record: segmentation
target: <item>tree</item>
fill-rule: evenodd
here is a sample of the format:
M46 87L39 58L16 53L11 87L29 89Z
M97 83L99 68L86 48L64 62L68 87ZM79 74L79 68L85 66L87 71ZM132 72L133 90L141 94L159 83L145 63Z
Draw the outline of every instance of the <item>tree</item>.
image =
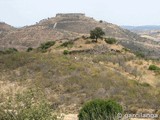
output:
M29 52L33 50L32 46L31 48L30 46L27 50L27 52Z
M95 29L90 31L90 38L97 40L95 41L96 43L98 38L103 38L101 37L106 34L105 33L102 29L103 28L97 27Z

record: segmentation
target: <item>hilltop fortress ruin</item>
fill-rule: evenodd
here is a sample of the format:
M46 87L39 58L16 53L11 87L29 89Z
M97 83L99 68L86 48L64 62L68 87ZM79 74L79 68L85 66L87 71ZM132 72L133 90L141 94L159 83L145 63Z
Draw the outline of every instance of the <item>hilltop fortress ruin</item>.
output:
M83 13L65 13L67 14L62 13L58 13L57 15L56 13L56 17L65 17L72 18L70 17L76 18L85 17L85 14Z
M59 13L54 17L46 19L40 21L37 25L38 26L48 29L53 30L60 31L64 30L62 31L72 32L80 34L87 34L87 36L90 32L92 30L96 27L101 27L106 34L107 37L111 37L123 39L127 39L129 36L126 35L126 33L127 31L122 30L119 26L103 21L98 21L91 17L86 16L84 13Z
M85 17L87 16L83 13L60 13L56 14L55 18L58 22L62 21L60 22L67 21L65 22L76 21L87 21L92 19L94 18L89 17Z
M57 14L55 15L57 16L50 18L41 20L39 23L40 24L44 24L42 25L49 23L54 23L59 22L57 23L61 22L65 22L63 21L68 22L80 20L81 21L85 21L93 19L94 18L88 17L86 17L84 13L59 13Z
M85 14L83 13L57 13L55 17L51 18L45 19L39 22L39 25L43 25L48 26L48 28L52 29L65 30L74 32L83 33L89 33L89 31L95 27L97 25L92 25L97 23L96 22L93 18L85 16Z

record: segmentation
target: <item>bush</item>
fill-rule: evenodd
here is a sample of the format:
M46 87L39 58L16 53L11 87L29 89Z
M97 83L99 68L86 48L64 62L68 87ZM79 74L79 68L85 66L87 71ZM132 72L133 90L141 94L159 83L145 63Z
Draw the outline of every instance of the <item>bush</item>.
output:
M18 52L19 51L15 48L8 48L7 50L3 51L1 51L1 54L10 54Z
M89 37L83 35L82 38L82 39L87 40L85 39L89 39Z
M93 100L93 101L86 103L80 111L79 116L78 114L79 120L114 120L116 117L118 113L122 113L123 112L122 108L123 107L114 101L110 100L106 101L107 100Z
M106 41L105 42L109 44L114 44L118 41L114 38L108 38L104 40Z
M128 52L131 51L127 48L123 48L124 51Z
M32 46L31 48L30 46L27 50L27 52L29 52L33 50Z
M138 52L138 51L134 54L138 57L143 58L146 56L141 52Z
M74 43L72 42L74 41L67 41L63 43L60 45L63 47L72 47Z
M0 55L4 54L4 52L2 51L0 51Z
M55 45L55 41L48 41L48 42L41 44L39 48L42 50L46 50L52 46Z
M63 53L65 55L69 54L70 52L68 50L64 50Z
M152 86L148 83L140 83L141 86L145 87L149 87Z
M160 68L158 66L154 65L150 65L149 68L149 70L154 70L155 71L160 70Z
M102 19L101 21L100 19L99 23L103 23Z

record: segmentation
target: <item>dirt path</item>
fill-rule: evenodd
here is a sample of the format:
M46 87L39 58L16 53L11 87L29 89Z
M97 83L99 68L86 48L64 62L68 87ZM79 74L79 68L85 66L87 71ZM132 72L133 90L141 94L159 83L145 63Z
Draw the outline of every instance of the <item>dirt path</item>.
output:
M77 114L67 114L69 115L65 115L64 120L78 120Z

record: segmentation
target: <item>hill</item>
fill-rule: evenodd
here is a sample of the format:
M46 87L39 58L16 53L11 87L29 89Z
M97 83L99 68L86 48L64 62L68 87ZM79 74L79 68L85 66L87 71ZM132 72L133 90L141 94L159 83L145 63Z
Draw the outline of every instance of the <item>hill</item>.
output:
M68 14L57 14L55 17L42 20L34 25L30 26L26 26L12 31L6 32L8 33L0 37L0 50L3 50L7 48L11 48L13 47L19 50L25 50L29 47L33 47L34 48L38 47L41 43L52 40L56 41L59 40L63 40L68 39L73 40L83 35L88 36L89 36L89 32L96 27L102 27L106 34L105 37L112 37L118 39L120 43L126 47L127 47L135 52L140 51L146 56L154 58L159 58L160 50L158 45L160 44L158 41L158 43L150 39L143 38L136 34L122 28L116 25L102 21L96 21L95 19L88 17L85 16L85 14L79 13L70 13Z
M155 41L160 41L160 30L149 30L145 31L137 31L135 32L143 37L151 39Z
M142 31L155 30L160 30L160 26L158 25L147 25L143 26L121 26L122 28L127 29L133 31Z
M154 25L148 25L144 26L122 26L122 28L127 29L135 33L140 35L142 37L150 39L156 41L160 41L160 26L156 25L158 26Z
M132 36L127 36L127 32L129 32L122 29L118 26L110 23L108 23L104 21L96 21L95 19L88 17L85 16L85 14L77 13L71 13L69 14L57 14L56 17L55 17L40 21L38 25L47 26L54 29L60 29L64 30L78 33L83 34L88 34L91 32L89 31L95 28L95 27L99 27L103 28L103 29L106 34L106 36L110 37L114 37L122 39L127 39L127 38L131 39Z
M134 54L128 49L124 47L119 43L111 44L106 43L105 40L100 40L96 43L92 42L92 39L88 38L80 37L73 41L69 40L61 40L57 41L52 47L48 48L45 52L38 49L35 49L29 52L17 52L10 54L0 54L0 70L3 72L0 72L0 96L1 94L0 102L4 104L8 97L9 96L13 96L26 90L36 88L41 89L45 94L47 99L51 105L51 108L61 113L75 113L77 114L85 102L94 99L113 99L119 102L124 108L128 113L139 113L144 112L148 110L152 113L156 113L159 109L160 91L159 87L160 83L159 79L160 75L159 71L155 71L149 70L149 66L153 64L160 67L160 64L158 60L146 60ZM64 54L64 51L68 51L68 54Z

